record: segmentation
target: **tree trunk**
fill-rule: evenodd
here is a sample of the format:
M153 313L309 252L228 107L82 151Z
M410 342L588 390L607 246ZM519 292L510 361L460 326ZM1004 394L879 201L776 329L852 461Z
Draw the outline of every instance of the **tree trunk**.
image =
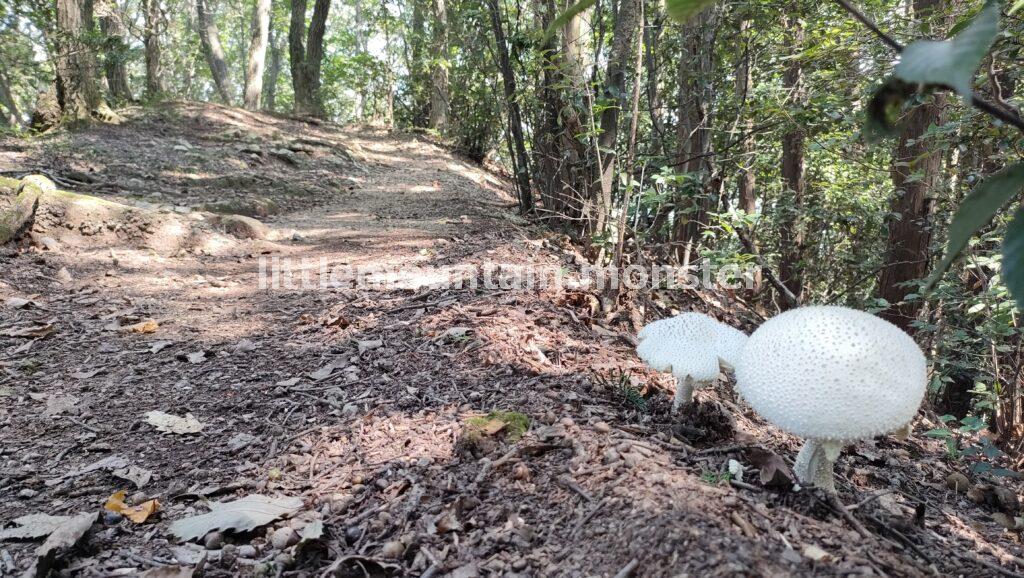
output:
M14 98L10 89L9 81L3 70L0 70L0 104L6 112L0 115L0 122L8 126L17 127L22 123L21 116Z
M146 86L145 94L148 99L158 99L164 91L161 63L160 29L161 17L160 4L159 0L144 0L144 26L143 37L145 52Z
M938 186L943 155L930 139L923 138L929 126L944 124L945 95L935 94L931 101L916 107L908 113L903 131L894 150L890 172L895 192L890 206L893 217L888 226L886 259L880 274L878 294L891 305L879 315L911 334L916 330L912 325L920 309L921 301L905 302L906 295L917 290L911 283L927 275L929 253L931 204L927 197ZM932 34L941 34L945 28L946 20L941 14L944 8L942 0L913 0L913 9L918 20L927 23L932 20Z
M620 0L616 11L612 45L607 62L604 96L612 101L611 105L605 108L600 115L600 135L598 139L598 152L600 160L599 192L594 223L594 233L601 234L605 232L608 226L607 219L612 205L612 193L615 176L616 153L615 148L618 135L620 112L626 102L625 72L630 63L634 48L634 36L637 32L640 12L639 0Z
M432 47L433 64L431 74L430 127L441 132L446 127L448 120L449 99L448 58L448 22L446 4L446 0L433 0ZM498 29L502 27L499 13Z
M114 101L129 102L133 100L130 90L125 62L128 56L128 46L125 40L126 32L122 17L115 0L100 0L95 4L101 31L104 37L104 71L111 97Z
M426 86L425 72L423 64L424 58L425 19L423 6L424 0L410 0L412 5L411 29L410 36L407 41L411 54L407 65L409 69L411 100L411 121L413 126L422 127L429 121L429 111L430 107L429 92Z
M713 101L712 75L714 67L713 57L720 10L713 6L702 11L684 27L684 50L679 62L678 124L677 131L678 146L676 164L677 170L691 176L690 182L677 200L675 221L671 238L674 244L676 258L684 267L689 265L702 231L706 225L711 196L709 182L713 167L711 153L711 132Z
M270 41L269 45L270 55L270 62L266 72L266 78L264 84L264 89L263 104L267 111L274 111L276 107L276 88L282 67L282 54L281 35L274 28L271 23L270 30Z
M528 158L525 147L525 139L523 134L521 113L516 96L516 85L514 73L510 60L498 0L488 0L492 23L495 36L499 65L503 80L505 102L508 113L508 122L515 150L516 178L521 213L525 214L533 211L533 199L529 176L529 169ZM434 117L434 108L432 105L431 116L433 123ZM443 0L437 1L443 4Z
M805 248L804 198L806 190L805 173L805 146L806 134L803 126L797 122L782 137L782 147L781 174L783 182L783 196L775 206L779 214L780 247L779 278L800 304L803 296L802 262ZM798 58L791 58L783 75L783 87L788 96L788 101L791 108L803 106L806 100L802 64ZM789 48L799 51L804 39L803 23L799 18L789 18L787 44ZM789 308L787 300L780 300L783 309ZM796 6L792 6L790 10L795 11Z
M89 0L57 0L56 5L57 37L56 41L57 55L56 63L57 89L57 99L63 118L71 120L88 120L100 105L101 101L99 89L96 82L96 64L93 50L82 38L92 27L91 23L92 17Z
M219 34L214 15L207 5L206 0L196 0L197 26L203 52L208 64L218 94L223 103L230 105L232 101L232 88L223 48L220 42Z
M627 134L626 155L624 171L631 173L634 169L636 162L637 133L638 129L644 47L644 34L640 32L637 36L637 42L633 72L633 85L630 103L630 116L629 129ZM622 267L623 251L625 243L628 214L631 203L634 186L631 178L629 183L624 188L620 206L620 211L616 227L616 238L613 261L616 267ZM639 5L641 14L639 20L641 32L646 29L647 24L643 1Z
M291 0L291 19L289 33L289 50L294 96L294 114L322 117L324 113L320 91L320 80L323 51L323 40L326 28L326 22L331 0L316 0L307 34L305 23L307 0Z
M660 39L664 26L659 2L653 2L648 9L650 15L647 20L651 23L644 27L644 66L646 73L647 84L646 91L648 111L651 121L652 153L657 154L664 154L666 133L661 98L658 88L658 72L659 68L658 53Z
M256 110L260 108L263 91L264 67L269 33L271 0L254 0L253 15L251 29L251 40L248 52L243 101L245 109Z
M739 123L744 132L742 143L742 156L739 162L738 180L738 199L739 207L747 216L757 213L756 177L754 170L756 162L756 151L753 133L754 127L753 116L750 112L748 102L752 85L752 72L749 42L749 33L752 22L747 15L740 17L738 28L741 40L740 51L735 76L735 95L740 109L738 115L744 120ZM761 271L755 271L751 295L760 293L762 282ZM751 227L746 227L747 238L755 251L757 246L756 231Z

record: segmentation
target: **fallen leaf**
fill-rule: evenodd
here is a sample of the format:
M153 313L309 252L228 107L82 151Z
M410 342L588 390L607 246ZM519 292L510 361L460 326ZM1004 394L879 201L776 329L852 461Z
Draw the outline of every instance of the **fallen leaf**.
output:
M70 377L81 380L89 379L103 372L105 370L102 368L93 370L77 372L70 374Z
M192 578L194 574L194 569L189 567L181 566L163 566L149 569L141 574L141 578Z
M807 545L802 552L804 556L816 562L826 560L832 557L831 555L820 547L813 545Z
M305 542L319 539L323 536L324 530L324 523L320 520L314 520L304 526L299 535L300 535L301 542Z
M131 464L129 467L112 470L111 472L114 476L131 482L139 489L148 484L153 475L151 471Z
M154 426L159 431L177 434L187 434L198 433L202 431L204 425L195 418L191 413L187 413L184 417L180 417L160 411L151 411L146 413L147 422Z
M249 446L258 441L258 438L252 435L245 433L239 433L229 439L226 445L229 451L236 452L241 450Z
M91 527L98 517L97 512L87 512L71 518L51 533L43 544L34 551L38 559L26 575L39 577L48 575L59 557L71 549L85 534Z
M38 324L29 326L11 327L0 329L0 336L19 338L44 338L55 332L54 326L49 322L44 324Z
M308 374L310 378L316 381L322 381L330 377L334 372L337 367L333 362L315 371Z
M124 333L147 334L152 333L158 330L159 326L158 322L153 319L145 319L137 323L125 326L121 326L117 328L117 332Z
M232 353L235 354L245 353L255 351L257 348L256 344L251 341L247 339L243 339L232 348Z
M761 485L783 489L790 489L793 485L796 478L782 457L770 451L759 448L751 448L746 451L747 461L754 467L759 469Z
M51 479L45 482L45 486L53 486L59 484L65 479L78 477L97 470L112 471L129 467L130 463L124 456L118 455L110 455L79 469L71 471L57 478Z
M120 514L126 518L137 524L143 523L152 515L159 510L160 505L158 500L153 499L134 506L129 506L124 503L126 492L122 490L115 493L109 497L104 506L106 510Z
M73 281L73 277L67 269L66 267L62 267L56 275L56 279L62 283L69 283Z
M187 359L190 363L194 364L198 364L204 362L206 358L207 352L205 351L199 351L187 355Z
M301 380L301 378L296 377L277 382L275 385L280 386L287 387L291 387L297 385Z
M12 309L20 309L24 308L33 303L31 300L17 297L13 297L5 300L5 307Z
M149 350L151 354L155 354L174 344L170 341L157 341L152 343Z
M211 512L174 522L170 527L170 532L179 539L187 541L200 538L215 530L251 531L256 528L297 512L303 505L303 499L292 497L272 497L254 494L231 502L210 504Z
M358 353L361 354L365 353L367 351L373 350L379 348L383 346L383 340L364 340L357 342L358 348Z
M482 426L481 430L488 435L492 436L500 432L507 426L506 422L499 419L492 419L487 422Z
M15 518L13 523L18 525L8 529L0 530L0 540L17 539L32 539L47 536L73 518L69 516L53 516L39 513L41 514L31 514Z
M69 395L51 395L47 397L46 408L43 412L43 416L52 417L67 412L75 408L80 400L77 397Z

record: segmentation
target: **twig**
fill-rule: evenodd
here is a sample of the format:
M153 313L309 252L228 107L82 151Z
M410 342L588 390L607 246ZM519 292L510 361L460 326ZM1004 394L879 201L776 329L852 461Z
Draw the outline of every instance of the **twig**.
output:
M636 569L638 567L639 563L638 559L634 558L628 563L614 575L614 578L626 578L632 575L632 574Z
M829 494L829 505L847 521L853 529L859 533L862 537L869 538L873 536L852 514L840 501L834 494Z
M857 503L846 507L846 511L853 511L858 509L878 499L882 496L894 492L891 490L884 490L876 493L861 501Z
M980 97L977 93L972 92L970 96L970 105L992 117L1016 128L1024 133L1024 119L1014 112L1002 109ZM871 31L885 44L897 53L902 53L904 46L887 34L879 29L874 22L846 0L835 0L842 8ZM940 87L949 91L950 87L944 86Z
M1020 578L1024 577L1024 574L1007 569L978 557L962 552L955 552L953 553L966 562L973 563L981 565L1002 575L1011 577L1012 578Z
M593 497L577 483L567 476L564 475L557 478L557 482L564 487L571 490L581 496L585 501L589 502L593 501Z
M757 249L747 236L739 229L739 228L735 228L735 233L748 253L754 256L755 260L764 276L780 294L790 308L796 307L799 303L797 298L792 292L774 273L764 260Z

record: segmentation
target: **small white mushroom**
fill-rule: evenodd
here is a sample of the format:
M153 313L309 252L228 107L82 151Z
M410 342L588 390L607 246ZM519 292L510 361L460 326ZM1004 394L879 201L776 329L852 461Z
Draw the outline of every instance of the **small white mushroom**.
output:
M696 385L713 381L717 378L722 366L729 368L735 366L747 335L702 313L688 312L673 317L652 322L643 328L638 335L637 354L655 371L670 372L677 378L676 393L673 402L673 410L691 402Z
M921 350L909 335L890 323L868 313L837 306L809 306L788 311L766 322L749 337L736 368L738 392L757 412L782 429L804 438L805 444L797 456L794 472L800 481L835 493L833 465L845 443L891 432L908 424L916 414L925 392L926 382L926 360Z

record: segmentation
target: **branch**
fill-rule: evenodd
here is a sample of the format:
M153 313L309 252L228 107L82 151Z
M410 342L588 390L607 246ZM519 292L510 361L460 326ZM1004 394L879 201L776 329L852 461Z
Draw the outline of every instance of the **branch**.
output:
M760 253L749 238L737 227L733 230L748 253L753 255L764 276L769 282L779 293L789 308L794 308L799 305L798 300L789 288L777 277L764 260Z
M1012 126L1024 133L1024 120L1017 113L1003 109L992 103L985 100L976 93L971 93L970 103L973 107L1004 123ZM891 36L879 29L877 25L868 17L846 0L835 0L842 8L871 31L885 44L897 53L901 53L905 47ZM941 87L948 90L950 87Z

